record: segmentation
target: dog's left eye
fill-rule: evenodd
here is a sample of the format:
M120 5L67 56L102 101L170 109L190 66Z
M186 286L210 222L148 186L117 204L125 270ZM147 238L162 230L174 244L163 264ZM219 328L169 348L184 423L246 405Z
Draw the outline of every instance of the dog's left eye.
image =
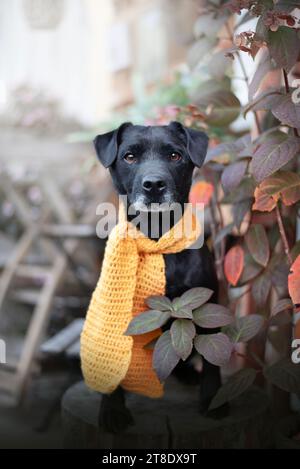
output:
M178 161L182 159L182 157L179 153L175 152L173 152L170 156L171 161Z

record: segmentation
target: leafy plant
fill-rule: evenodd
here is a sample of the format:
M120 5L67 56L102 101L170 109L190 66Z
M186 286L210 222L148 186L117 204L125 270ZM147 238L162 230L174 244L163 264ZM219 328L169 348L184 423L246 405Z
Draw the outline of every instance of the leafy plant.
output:
M166 298L147 303L152 310L141 315L158 328L171 320L172 326L159 337L154 350L154 365L159 377L164 380L180 360L186 360L192 349L211 362L221 366L234 354L239 354L237 344L245 343L243 357L245 367L230 377L217 394L210 406L214 408L244 392L255 380L258 373L261 383L268 382L287 392L300 393L300 366L291 362L291 337L300 337L299 307L300 303L300 242L295 242L296 226L299 215L300 189L299 161L300 149L300 95L299 82L292 81L299 74L300 44L299 3L291 0L204 0L195 27L195 39L187 58L189 69L189 86L186 90L188 105L177 105L177 114L172 116L187 126L206 131L210 137L210 146L204 166L198 173L189 198L192 203L204 202L211 221L211 237L208 241L214 253L221 294L220 303L229 307L211 304L203 289L187 292L181 298L171 301ZM248 93L248 101L242 105L233 86L233 78L243 81ZM253 119L246 130L236 131L236 120L240 122L251 114ZM250 56L255 66L255 72L249 77L243 54ZM221 333L197 334L197 325L206 329L221 327ZM265 349L268 341L277 352L271 359L265 360ZM198 291L200 304L191 300ZM251 19L251 31L246 28ZM128 333L138 324L130 326Z

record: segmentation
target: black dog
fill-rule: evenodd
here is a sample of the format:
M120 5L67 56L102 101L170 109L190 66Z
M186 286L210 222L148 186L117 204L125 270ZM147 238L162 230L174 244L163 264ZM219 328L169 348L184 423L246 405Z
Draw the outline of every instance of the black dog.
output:
M94 142L97 154L102 164L109 169L115 187L119 194L127 195L128 203L138 211L153 204L163 204L178 203L182 205L187 202L194 168L202 165L207 151L208 137L202 132L186 128L177 122L173 122L166 126L139 126L126 123L122 125L116 130L96 137ZM212 301L217 301L217 281L212 256L205 245L200 249L185 250L176 254L169 254L164 256L166 268L166 295L171 299L179 296L187 290L199 286L210 288L215 292ZM182 362L175 368L175 373L178 377L187 381L201 384L200 405L201 412L205 412L220 385L220 375L219 368L203 360L203 372L198 373L191 366ZM124 391L119 387L113 394L103 396L100 412L100 424L110 431L119 431L126 427L132 421L131 416L125 405ZM163 234L161 225L158 237ZM151 216L151 212L145 212L147 216ZM133 216L127 215L130 221Z

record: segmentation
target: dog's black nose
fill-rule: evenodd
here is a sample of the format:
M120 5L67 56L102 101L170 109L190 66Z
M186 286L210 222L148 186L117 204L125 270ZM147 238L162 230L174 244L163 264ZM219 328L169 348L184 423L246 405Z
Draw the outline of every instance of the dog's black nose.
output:
M160 193L164 191L166 187L166 185L165 181L164 181L158 177L152 176L148 176L143 179L142 184L143 189L147 192L155 192Z

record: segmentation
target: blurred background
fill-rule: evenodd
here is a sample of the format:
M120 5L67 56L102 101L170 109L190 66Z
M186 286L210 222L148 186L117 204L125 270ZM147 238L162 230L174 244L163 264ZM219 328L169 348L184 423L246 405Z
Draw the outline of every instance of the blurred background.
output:
M242 65L221 50L232 46L222 20L202 20L200 0L0 0L0 329L1 348L0 373L0 447L58 447L62 444L59 411L61 396L72 383L80 379L79 354L79 336L89 299L100 271L104 241L95 237L96 207L101 201L116 201L107 173L97 163L91 143L96 134L113 129L126 119L136 123L166 123L178 117L179 109L183 110L180 118L187 126L192 123L184 110L192 103L208 106L202 84L206 82L206 89L223 101L218 114L210 124L211 146L220 142L225 134L243 135L254 119L248 114L246 119L240 115L241 106L247 103L248 93L242 69L251 75L254 69L254 60L244 53ZM222 78L227 69L225 95L216 85ZM214 42L209 33L218 38L218 48L212 60L211 48ZM205 131L208 124L195 112L193 116ZM257 19L247 18L249 28ZM208 33L204 41L199 39L203 32Z

